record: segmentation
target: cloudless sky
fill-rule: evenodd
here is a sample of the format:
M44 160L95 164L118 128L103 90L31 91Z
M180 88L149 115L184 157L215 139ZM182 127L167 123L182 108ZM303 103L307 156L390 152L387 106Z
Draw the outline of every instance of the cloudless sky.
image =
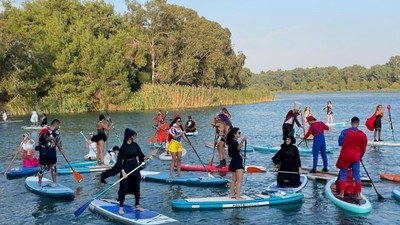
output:
M400 0L395 0L168 0L168 3L183 6L197 11L199 15L216 22L229 29L232 35L232 44L235 52L242 51L246 56L246 66L254 72L281 69L285 70L300 67L315 67L336 66L340 68L357 64L367 67L388 62L391 56L400 55ZM104 0L114 5L116 11L122 13L126 11L125 0ZM143 4L147 0L138 0Z

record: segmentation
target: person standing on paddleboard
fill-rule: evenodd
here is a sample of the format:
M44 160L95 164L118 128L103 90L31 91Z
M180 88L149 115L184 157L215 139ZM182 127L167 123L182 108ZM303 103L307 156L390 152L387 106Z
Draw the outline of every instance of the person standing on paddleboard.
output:
M374 142L383 141L381 138L382 118L383 119L389 122L390 124L390 120L384 116L384 113L382 109L382 105L380 104L379 103L376 107L375 114L374 131ZM378 139L376 138L378 135Z
M140 183L141 179L140 170L137 170L128 176L127 174L134 169L140 165L145 160L145 156L142 151L139 145L135 141L138 134L133 130L126 127L124 134L124 138L122 146L120 148L117 159L116 167L121 171L121 175L125 178L120 183L120 187L118 193L119 208L118 213L123 216L124 212L123 206L125 199L126 194L134 194L135 198L135 210L140 211L144 211L139 202L140 198Z
M221 113L214 117L214 121L210 124L215 128L216 132L216 136L214 145L217 147L220 161L220 164L215 167L220 168L222 168L226 166L225 146L226 140L226 124L222 118L223 114Z
M322 171L324 172L328 172L328 161L326 153L326 145L324 133L325 130L329 130L329 128L326 124L321 121L316 121L316 120L313 116L309 116L308 115L307 120L310 125L310 127L308 131L305 135L303 139L304 142L311 134L314 136L313 141L312 151L313 155L313 164L312 168L309 172L314 174L317 168L318 158L319 152L321 152L321 156L323 161L323 167Z
M307 122L307 117L309 116L313 116L313 113L311 111L310 106L306 106L303 113L302 118L304 126L303 129L304 127L304 134L307 133L310 126Z
M35 149L39 151L39 159L40 169L38 173L38 186L41 186L41 184L45 168L46 167L51 170L51 175L53 183L52 182L51 186L56 186L56 178L57 170L56 165L57 161L57 157L56 146L60 152L63 152L61 145L60 135L59 131L59 127L61 122L57 119L53 119L50 126L46 126L40 131L39 136L39 140L38 145Z
M283 138L284 142L281 146L281 148L272 158L274 165L273 172L277 171L279 166L279 171L277 177L277 183L283 187L292 186L298 186L301 184L300 179L300 174L302 173L300 156L298 148L294 144L296 143L296 139L292 136L287 137ZM288 171L290 173L284 173Z
M357 117L353 117L351 120L351 128L348 128L342 131L339 137L338 142L339 146L342 146L341 151L336 164L337 168L340 169L339 175L339 179L337 187L339 193L339 197L344 198L344 194L346 186L346 180L348 168L352 168L353 175L355 182L355 194L357 199L360 200L361 198L361 185L360 170L360 162L366 150L368 140L366 134L362 131L358 129L360 119Z
M296 102L294 104L294 108L288 112L285 118L284 122L282 126L283 137L292 136L294 136L294 123L296 123L298 127L302 127L300 123L297 118L297 117L300 113L300 103Z
M105 143L107 140L107 136L105 132L105 130L110 130L111 127L110 122L110 117L109 115L106 122L103 114L100 114L99 116L99 120L96 125L97 133L97 135L94 135L90 140L97 143L97 157L96 155L98 165L104 165L104 149Z
M326 107L322 109L325 110L326 110L326 115L327 123L329 124L333 123L333 118L332 113L333 115L332 107L333 109L333 105L330 99L329 101L328 99Z
M169 133L170 140L166 150L167 150L171 153L172 158L170 166L170 177L173 177L173 173L175 165L176 165L177 169L177 176L181 176L181 168L182 152L183 148L182 143L182 137L189 145L190 143L186 136L182 126L182 121L181 117L177 116L178 117L175 117L170 126Z
M247 136L243 137L239 145L238 140L241 134L240 129L236 127L231 129L227 135L228 154L231 159L229 166L229 171L233 172L232 175L232 179L230 183L230 197L239 200L245 199L240 196L241 190L241 186L244 173L244 169L243 160L241 153L241 148L242 150L243 143L247 141Z
M36 108L33 108L30 120L32 124L32 126L37 126L38 124L38 115L35 109Z

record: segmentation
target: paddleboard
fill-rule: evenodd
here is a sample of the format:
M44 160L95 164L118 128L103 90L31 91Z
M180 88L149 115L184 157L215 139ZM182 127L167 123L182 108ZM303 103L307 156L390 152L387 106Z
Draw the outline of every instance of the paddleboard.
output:
M98 172L102 172L112 167L108 165L103 165L105 166L95 166L81 167L77 167L75 168L73 167L75 171L79 173L83 173ZM57 174L59 175L72 174L73 172L69 167L67 168L61 168L57 169Z
M279 185L278 185L276 181L274 182L265 189L267 190L261 193L269 192L284 191L286 192L289 191L294 192L298 192L302 190L306 185L308 181L308 179L306 175L300 175L300 179L301 185L300 185L297 187L283 187Z
M354 196L347 196L343 199L338 198L336 192L332 192L331 185L333 185L334 184L336 179L331 179L333 180L328 181L324 189L325 194L328 198L331 201L338 207L350 212L357 213L369 213L372 209L371 203L368 200L361 192L361 198L362 198L358 203Z
M254 146L254 150L257 151L261 151L276 152L280 150L282 148L279 146L271 146L273 147L265 146ZM300 155L301 154L312 154L312 146L309 146L309 148L299 147L298 147ZM334 148L330 146L326 147L326 153L331 153Z
M232 199L228 196L216 197L190 198L184 199L176 199L172 201L172 207L176 209L187 210L217 209L230 208L238 208L260 206L275 205L288 204L296 202L301 201L304 197L302 193L287 192L282 192L274 192L263 194L244 194L240 196L245 199L243 200Z
M196 176L188 174L184 174L181 176L176 176L176 173L172 179L169 175L169 172L142 171L144 170L140 171L142 179L148 181L152 181L161 183L176 184L191 186L209 187L216 186L225 186L229 181L226 179L214 177L200 176Z
M215 167L218 165L205 165L206 169L202 166L204 165L192 164L181 164L181 170L184 171L193 171L210 172L230 172L229 169L229 165L225 166L226 167L219 168ZM246 172L252 173L261 172L266 172L266 168L262 166L248 165L250 166L245 166L246 170Z
M197 136L198 134L198 130L197 130L193 132L187 132L186 135L189 136Z
M124 215L120 215L118 212L119 208L119 202L114 200L108 199L95 199L90 203L89 208L92 211L103 216L104 217L122 224L145 225L176 224L181 224L176 220L161 214L146 209L142 212L136 211L132 205L124 204Z
M209 148L214 148L213 142L205 142L205 146ZM254 147L252 146L246 146L246 151L254 151ZM241 150L243 151L245 150L245 146L243 145ZM223 149L228 150L228 146L224 146L226 147ZM216 147L215 147L216 149L218 148Z
M5 121L0 121L0 123L19 123L24 121L22 120L9 120Z
M312 169L310 168L302 168L303 173L306 174L309 180L314 180L317 182L321 182L325 183L332 179L337 179L339 172L340 171L328 171L330 172L317 171L314 173L310 173L308 172ZM362 185L367 186L371 186L371 181L369 178L365 176L361 176L361 179Z
M41 130L44 128L40 126L22 126L22 129L25 130Z
M395 174L385 173L381 173L380 176L381 179L387 180L395 182L400 182L400 174Z
M19 167L13 168L9 170L6 174L7 179L12 179L19 178L27 176L30 176L35 174L39 171L40 167L39 166L35 167L26 168L26 167L21 166Z
M160 145L159 143L155 142L154 142L153 146L156 148L160 148L164 149L165 148L168 146L168 142L165 142Z
M172 155L168 152L166 151L164 152L159 155L159 159L164 161L171 160L172 160ZM186 155L187 153L187 151L184 147L182 150L182 157Z
M25 187L30 191L36 194L54 198L74 198L74 191L70 188L69 188L57 183L55 187L51 186L52 182L52 181L46 178L42 178L42 185L38 187L38 177L36 176L30 176L32 177L27 177L25 181Z
M84 160L80 161L70 162L70 163L73 168L78 167L95 166L97 163L97 161L91 161ZM65 163L64 166L65 168L69 168L69 164L67 163Z
M393 196L396 200L400 201L400 186L395 188L394 188L392 192Z
M346 126L347 122L339 122L335 123L326 123L327 126L338 126L338 127L342 126Z
M385 146L394 147L398 147L400 146L400 142L396 142L382 141L377 142L370 140L368 141L368 145L373 146Z

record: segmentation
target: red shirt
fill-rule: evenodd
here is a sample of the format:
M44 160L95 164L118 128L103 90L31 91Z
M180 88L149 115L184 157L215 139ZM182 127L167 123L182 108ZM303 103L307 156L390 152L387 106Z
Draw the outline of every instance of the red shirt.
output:
M329 130L329 128L326 124L321 121L316 121L310 125L310 127L308 131L304 137L304 139L307 139L311 134L315 137L319 135L324 135L324 130Z
M363 131L356 129L348 128L347 131L345 129L345 136L340 154L338 160L336 164L337 168L341 169L345 169L350 167L352 163L357 162L359 162L364 153L365 153L368 140L366 135Z

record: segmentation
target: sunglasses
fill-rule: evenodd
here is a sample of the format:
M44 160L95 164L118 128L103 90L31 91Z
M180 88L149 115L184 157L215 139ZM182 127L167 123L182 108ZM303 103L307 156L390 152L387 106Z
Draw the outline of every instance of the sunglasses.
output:
M176 122L183 122L181 120L177 120Z
M241 133L242 132L238 132L236 133L240 135Z

